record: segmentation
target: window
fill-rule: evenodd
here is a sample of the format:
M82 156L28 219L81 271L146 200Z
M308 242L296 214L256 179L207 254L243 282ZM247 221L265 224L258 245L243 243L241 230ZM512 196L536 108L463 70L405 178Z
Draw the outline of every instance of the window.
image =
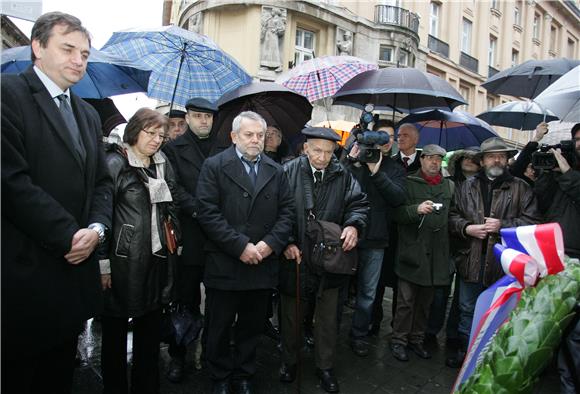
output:
M492 0L491 3L491 8L494 9L499 10L499 0Z
M574 59L575 57L575 41L569 38L567 42L568 52L567 57L571 59Z
M467 110L467 108L471 100L470 95L470 89L469 87L464 85L460 85L460 87L459 91L462 97L466 100L468 104L464 105L461 106L463 110Z
M490 37L488 55L488 65L492 67L495 67L496 61L496 56L497 40L495 37L491 36Z
M557 33L557 29L556 27L552 25L550 31L550 44L549 49L552 51L556 51Z
M540 15L538 14L534 14L532 34L532 38L539 40L540 32Z
M513 49L512 52L512 60L511 65L512 67L518 65L519 63L519 53L518 51Z
M462 42L461 50L465 53L468 54L472 53L471 52L471 40L472 26L472 22L467 19L463 18Z
M489 96L487 96L487 101L486 99L487 105L487 110L488 110L492 109L495 105L495 99L493 97Z
M315 33L310 31L299 28L298 27L296 31L295 48L295 55L294 59L295 65L302 63L304 61L314 58L315 42Z
M399 65L402 66L409 66L410 64L410 57L409 52L405 51L406 50L399 49Z
M521 26L521 14L520 9L517 5L515 8L514 6L514 24L520 26Z
M393 62L394 54L394 48L392 47L385 46L381 45L380 47L379 54L379 59L380 61Z
M438 37L438 25L440 10L440 5L434 2L431 2L430 24L429 29L429 34L435 37Z

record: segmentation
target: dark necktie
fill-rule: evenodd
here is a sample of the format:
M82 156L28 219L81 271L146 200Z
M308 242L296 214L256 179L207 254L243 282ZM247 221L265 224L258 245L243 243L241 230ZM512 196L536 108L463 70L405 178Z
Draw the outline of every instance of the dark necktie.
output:
M318 170L314 172L315 183L314 186L314 195L317 196L321 188L322 184L322 171L318 171Z
M402 158L403 162L403 165L405 169L407 169L409 165L409 162L410 158L408 157L404 157Z
M73 144L80 157L84 161L86 153L81 138L79 129L71 107L68 101L68 95L62 94L57 97L60 102L59 110L67 126Z
M248 174L252 183L252 186L255 186L257 179L256 167L255 169L256 162L254 161L250 161L242 157L241 160L249 166L249 170Z

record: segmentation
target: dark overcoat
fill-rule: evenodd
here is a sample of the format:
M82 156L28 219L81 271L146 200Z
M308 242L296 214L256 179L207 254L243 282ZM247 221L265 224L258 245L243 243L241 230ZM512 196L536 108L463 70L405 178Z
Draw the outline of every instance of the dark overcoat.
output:
M68 130L56 104L32 68L19 75L2 75L1 91L2 144L2 344L3 350L17 351L21 354L51 348L80 333L85 320L98 314L102 307L102 294L98 263L94 254L78 265L70 265L63 256L71 250L73 234L93 222L98 222L110 227L112 182L105 161L99 116L91 106L71 93L71 102L86 152L86 159L83 163L75 152Z
M199 207L198 219L209 240L204 247L207 255L204 279L205 287L223 290L239 290L268 289L276 286L278 279L278 260L288 242L292 229L294 217L294 208L293 197L282 167L262 153L256 185L252 187L250 178L235 151L234 145L224 151L205 160L198 182L197 195ZM258 265L249 265L242 262L240 256L249 242L255 244L262 240L272 248L273 253Z

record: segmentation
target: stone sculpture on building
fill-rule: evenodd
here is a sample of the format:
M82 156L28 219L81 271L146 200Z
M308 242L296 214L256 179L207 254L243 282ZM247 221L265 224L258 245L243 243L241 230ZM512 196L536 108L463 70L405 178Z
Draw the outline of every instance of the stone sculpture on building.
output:
M262 9L261 32L261 52L260 65L262 69L273 70L277 73L282 71L282 66L281 45L286 28L286 9L271 7L265 7Z

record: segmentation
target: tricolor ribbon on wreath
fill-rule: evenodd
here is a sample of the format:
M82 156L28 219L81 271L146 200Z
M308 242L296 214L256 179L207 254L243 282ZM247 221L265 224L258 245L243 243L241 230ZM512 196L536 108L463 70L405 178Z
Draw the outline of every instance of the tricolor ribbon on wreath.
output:
M477 364L483 356L488 345L500 326L506 321L510 313L516 306L521 296L521 292L527 287L535 286L540 278L560 272L564 269L564 247L562 231L558 223L543 224L500 229L502 244L495 244L494 249L496 258L501 264L506 275L487 289L479 296L476 304L470 336L470 341L466 356L453 388L452 392L456 391L473 373Z

